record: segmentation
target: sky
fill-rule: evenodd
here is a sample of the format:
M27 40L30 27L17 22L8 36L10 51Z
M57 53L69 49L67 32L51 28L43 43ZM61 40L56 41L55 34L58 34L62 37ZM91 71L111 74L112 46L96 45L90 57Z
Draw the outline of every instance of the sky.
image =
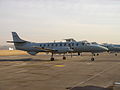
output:
M79 41L84 40L92 41L100 43L115 43L120 44L120 0L0 0L0 45L7 45L6 41L8 40L12 40L11 32L13 31L18 33L23 39L35 42L41 42L39 43L46 42L53 42L54 40L58 41L62 41L64 39L69 38L73 38Z

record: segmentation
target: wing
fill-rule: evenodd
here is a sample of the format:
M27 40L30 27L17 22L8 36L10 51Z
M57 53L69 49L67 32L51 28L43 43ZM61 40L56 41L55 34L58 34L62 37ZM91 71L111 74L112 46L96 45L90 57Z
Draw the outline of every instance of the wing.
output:
M53 52L58 50L48 48L44 48L33 46L33 48L34 48L45 51L46 52Z

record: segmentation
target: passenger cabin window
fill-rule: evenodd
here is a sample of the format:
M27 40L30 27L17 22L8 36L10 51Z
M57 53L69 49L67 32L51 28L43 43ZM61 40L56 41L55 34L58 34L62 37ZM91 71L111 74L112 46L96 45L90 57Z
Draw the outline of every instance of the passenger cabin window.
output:
M51 43L51 46L53 46L53 43Z
M68 45L71 46L70 42Z
M72 46L74 46L74 43L72 43Z
M80 44L76 43L76 47L77 46Z
M60 46L62 46L62 43L60 43Z
M56 42L55 46L57 47L58 45Z
M64 46L66 46L66 43L64 43Z
M48 44L47 46L49 47L51 45Z
M44 48L46 45L47 44L44 44Z
M41 47L42 47L41 43L40 46Z

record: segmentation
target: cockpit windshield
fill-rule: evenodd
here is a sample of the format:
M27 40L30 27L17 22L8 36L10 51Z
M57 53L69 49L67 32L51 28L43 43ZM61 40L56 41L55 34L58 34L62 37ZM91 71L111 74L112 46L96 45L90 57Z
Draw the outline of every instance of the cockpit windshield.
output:
M90 43L88 42L82 42L82 45L90 45Z
M90 43L88 42L84 43L87 45L90 45Z

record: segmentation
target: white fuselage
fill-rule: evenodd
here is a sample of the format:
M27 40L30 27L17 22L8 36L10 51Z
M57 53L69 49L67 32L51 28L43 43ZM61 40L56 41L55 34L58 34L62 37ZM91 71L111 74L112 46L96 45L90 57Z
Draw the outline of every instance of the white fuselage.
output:
M29 52L47 52L49 51L41 50L33 47L39 47L45 49L43 48L51 49L55 50L54 53L60 53L75 52L93 52L91 53L103 52L107 50L108 49L99 45L87 44L80 42L61 42L47 43L37 43L27 42L22 44L19 44L15 43L15 45L16 49L21 50L23 50Z

